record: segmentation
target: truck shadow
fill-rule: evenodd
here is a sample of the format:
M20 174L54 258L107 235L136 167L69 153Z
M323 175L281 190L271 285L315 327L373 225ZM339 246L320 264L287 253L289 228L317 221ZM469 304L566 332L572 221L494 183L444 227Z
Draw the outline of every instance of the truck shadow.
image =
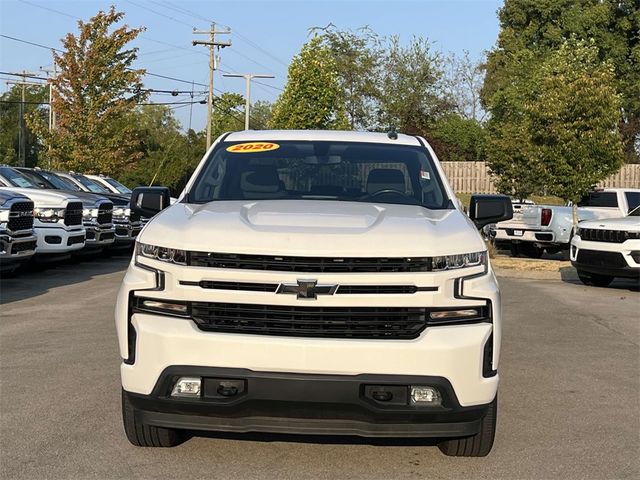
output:
M31 262L23 267L17 272L10 276L4 274L0 275L0 305L6 304L38 296L43 294L56 287L84 282L96 276L112 273L126 269L131 256L131 251L116 251L84 257L73 257L69 259L55 262L41 263Z
M617 278L607 287L588 286L591 288L604 288L622 290L627 290L636 292L640 292L640 280L628 278ZM560 268L561 280L566 283L584 286L584 284L578 278L576 270L571 266L569 266Z

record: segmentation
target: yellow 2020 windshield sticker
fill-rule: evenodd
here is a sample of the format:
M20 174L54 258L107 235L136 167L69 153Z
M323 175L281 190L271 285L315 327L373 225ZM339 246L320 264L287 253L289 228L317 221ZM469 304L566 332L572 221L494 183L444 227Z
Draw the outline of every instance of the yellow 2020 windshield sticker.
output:
M244 153L261 152L275 150L281 146L277 144L269 142L252 142L248 143L237 144L227 147L227 152L238 153Z

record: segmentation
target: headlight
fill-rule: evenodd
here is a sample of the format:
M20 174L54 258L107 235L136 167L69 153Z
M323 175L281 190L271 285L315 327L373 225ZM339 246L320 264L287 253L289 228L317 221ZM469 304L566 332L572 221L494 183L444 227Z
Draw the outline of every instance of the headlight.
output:
M98 208L84 208L83 211L83 219L85 220L89 220L97 218L98 214Z
M38 208L38 207L34 209L34 216L42 222L54 223L61 219L63 219L65 214L65 208Z
M9 218L10 210L6 209L8 210L0 210L0 223L8 222Z
M130 215L130 208L120 207L118 207L113 209L113 216L116 217L129 217Z
M161 261L181 265L186 265L186 250L161 247L140 243L136 243L136 255Z
M487 264L487 251L477 252L472 253L442 256L433 257L432 264L432 271L440 271L485 265Z

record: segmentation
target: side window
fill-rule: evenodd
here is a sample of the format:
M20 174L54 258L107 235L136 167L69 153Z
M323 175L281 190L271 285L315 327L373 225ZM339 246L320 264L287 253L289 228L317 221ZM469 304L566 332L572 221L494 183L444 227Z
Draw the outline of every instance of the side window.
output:
M627 213L633 210L639 206L640 204L640 192L625 192L626 199L628 204L628 211Z

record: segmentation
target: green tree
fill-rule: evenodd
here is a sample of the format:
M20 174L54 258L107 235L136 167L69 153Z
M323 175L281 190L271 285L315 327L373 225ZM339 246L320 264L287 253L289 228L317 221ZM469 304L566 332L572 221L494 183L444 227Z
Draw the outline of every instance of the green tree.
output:
M280 96L274 106L270 127L278 129L348 129L348 122L345 111L344 98L339 84L335 60L328 47L323 45L321 37L315 36L303 46L301 51L292 61L289 67L287 84L284 91Z
M620 110L620 97L616 92L614 68L609 61L604 63L599 60L597 47L593 43L571 40L562 44L558 50L549 56L533 77L537 87L535 97L525 107L525 111L530 120L530 136L534 149L534 153L544 165L549 177L547 187L550 194L576 202L597 183L618 170L624 161L620 132L616 128Z
M112 29L125 15L113 7L107 12L101 11L87 22L78 21L78 35L70 33L63 39L64 53L54 52L54 60L60 71L57 77L52 81L55 93L52 103L56 114L56 129L50 133L43 119L36 114L29 117L30 126L42 140L47 150L47 155L54 167L91 173L120 174L142 156L133 120L135 105L146 98L142 83L143 70L131 68L137 56L137 49L126 47L144 29L125 26Z
M529 54L534 65L542 62L553 51L557 50L566 39L573 37L584 40L593 40L598 49L599 60L610 62L614 69L614 82L617 92L621 94L621 109L619 113L619 128L623 136L626 162L640 162L640 152L637 144L640 140L640 35L640 3L636 0L505 0L504 6L498 11L501 28L496 46L489 54L486 65L487 73L482 93L483 102L492 112L493 96L527 76L532 67L523 69L521 63L523 50Z
M449 113L438 118L426 134L432 147L433 147L441 161L485 161L486 132L482 124L478 120L465 118L457 113Z
M413 134L423 133L431 127L439 115L450 110L442 94L441 82L443 73L440 66L441 56L433 51L428 41L422 38L413 37L408 46L401 46L398 36L390 38L385 54L380 84L380 94L378 100L378 118L379 128L385 130L394 125L402 133Z
M262 130L267 129L273 113L273 104L267 101L262 100L258 100L252 105L251 110L250 127L254 130Z
M212 136L214 139L225 132L236 131L244 129L244 107L245 101L243 96L238 94L225 92L214 100L214 108L212 118L213 125Z
M337 74L337 78L343 98L346 113L351 129L368 129L375 125L375 105L380 94L379 89L380 64L383 56L383 49L381 41L377 34L366 26L355 31L337 29L332 23L325 27L310 30L319 35L323 43L329 50L334 60Z
M179 123L175 118L170 107L163 105L145 105L137 109L134 114L134 122L137 127L137 135L144 156L136 162L131 169L114 175L125 184L134 186L151 184L169 186L174 194L178 194L183 187L200 160L205 149L205 137L203 133L197 134L192 130L183 135Z
M19 156L20 119L22 92L22 86L15 85L0 96L0 163L17 165ZM28 85L25 88L25 101L23 119L32 114L36 115L47 116L47 111L43 103L47 100L47 90L44 86ZM38 164L38 158L41 147L37 137L31 129L25 123L25 166L34 166Z

